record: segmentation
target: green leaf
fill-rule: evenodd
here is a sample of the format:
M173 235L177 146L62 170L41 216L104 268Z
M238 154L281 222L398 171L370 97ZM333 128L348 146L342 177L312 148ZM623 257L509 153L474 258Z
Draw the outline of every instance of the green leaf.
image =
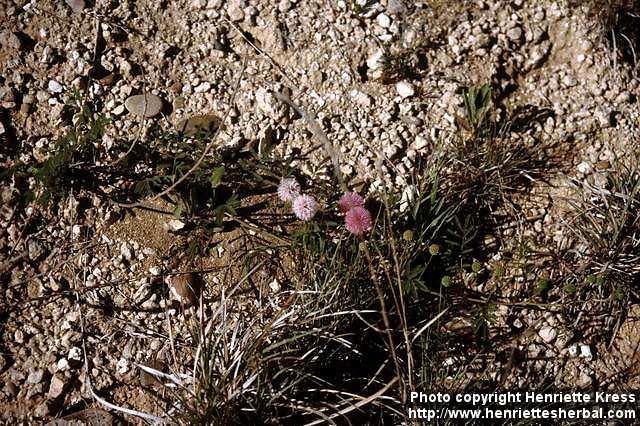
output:
M222 178L225 172L225 168L224 166L220 166L215 168L214 168L210 178L210 182L213 188L217 187L221 184Z
M176 219L179 219L181 215L182 211L182 207L180 205L176 205L174 209L173 214Z

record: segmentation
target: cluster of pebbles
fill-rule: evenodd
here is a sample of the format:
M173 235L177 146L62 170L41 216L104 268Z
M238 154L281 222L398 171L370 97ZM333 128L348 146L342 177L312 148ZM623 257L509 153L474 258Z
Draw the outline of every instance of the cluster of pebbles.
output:
M363 185L373 192L386 184L408 202L415 193L411 175L421 158L458 133L456 118L465 114L461 88L490 82L500 97L502 113L526 107L548 112L546 118L516 136L547 147L566 173L553 188L540 183L522 203L530 220L528 232L547 244L559 243L563 238L558 213L563 179L574 178L604 186L606 166L632 149L640 138L640 82L629 65L619 62L585 8L566 8L561 1L480 0L446 13L437 1L336 1L195 0L172 2L120 2L113 11L85 5L83 1L25 2L2 0L0 40L0 158L5 165L42 161L55 146L56 138L71 125L63 112L75 88L111 119L105 138L96 145L100 158L112 160L125 153L135 135L153 125L169 130L197 127L218 128L218 118L230 113L216 144L229 150L269 144L286 159L298 151L311 153L306 159L290 161L313 181L328 178L332 166L303 120L273 93L283 93L318 122L338 149L340 170L351 185ZM134 363L151 363L159 352L167 352L169 332L185 339L188 334L179 306L193 300L193 278L166 279L170 292L156 289L166 266L159 262L155 249L125 235L115 238L107 231L118 219L111 206L96 198L81 213L73 202L46 226L30 233L42 216L35 205L23 210L11 183L5 183L0 214L0 254L8 283L2 285L3 314L0 349L0 416L5 422L58 416L63 407L90 400L83 357L90 357L93 389L112 389L116 383L139 383ZM521 366L525 374L511 374L512 385L540 382L538 377L555 377L556 384L588 387L601 382L597 344L585 336L574 336L565 317L524 309L516 313L499 309L498 322L510 321L523 335L516 348L532 360ZM78 293L84 310L86 344L91 353L84 354L80 310L68 276L81 277L84 286L98 286L120 280L124 284ZM417 72L389 80L388 63L404 56ZM142 393L113 393L114 402L135 407ZM104 75L88 80L97 56ZM103 38L105 47L96 55L96 39ZM230 105L234 84L241 75L234 103ZM496 362L497 375L507 363Z

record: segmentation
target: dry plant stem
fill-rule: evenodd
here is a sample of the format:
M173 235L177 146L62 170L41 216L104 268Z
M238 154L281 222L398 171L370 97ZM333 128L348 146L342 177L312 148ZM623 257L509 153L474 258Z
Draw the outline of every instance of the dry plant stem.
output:
M225 213L225 216L229 219L236 222L243 228L253 231L258 231L264 233L277 240L281 243L287 246L291 244L291 241L287 239L274 234L265 229L245 219L239 218L234 216L229 213Z
M194 165L183 175L175 182L171 186L147 200L149 202L154 201L170 193L190 175L199 168L202 162L213 146L217 139L222 129L222 124L226 122L232 108L237 93L239 89L240 82L245 72L247 61L246 56L243 60L241 71L235 83L229 105L221 121L221 125L217 128L215 133ZM116 203L115 204L123 207L127 207L131 208L144 206L140 202L128 204L129 203Z
M236 24L229 20L223 15L220 17L231 26L258 54L265 57L273 67L277 69L281 76L287 80L293 85L298 88L299 84L287 75L281 67L265 52L261 49L256 46L244 33Z
M376 163L376 170L379 178L382 183L382 198L385 208L387 237L390 243L396 276L397 289L399 301L395 298L395 291L392 290L400 317L401 324L407 356L408 382L410 391L414 391L413 378L413 359L412 346L407 326L405 305L403 293L402 279L400 274L401 268L397 253L393 231L391 228L391 210L389 204L384 175L382 171L383 154L378 150L378 157ZM393 281L390 277L388 282L392 283Z
M325 151L329 157L331 159L335 174L343 191L347 192L347 187L345 183L343 175L340 169L338 154L338 152L330 141L313 116L303 110L295 104L293 102L289 97L277 91L273 91L274 94L278 99L287 104L297 112L306 122L310 130L317 139L321 142L324 147Z
M129 155L140 139L141 139L144 128L145 122L144 118L147 111L147 102L146 81L143 67L141 70L142 74L142 90L144 98L142 115L140 117L139 126L139 130L136 137L124 155L111 162L108 166L111 167L117 164ZM100 64L100 60L98 46L100 34L99 34L101 23L101 19L97 17L95 18L96 24L96 35L94 41L93 64L94 67Z
M141 68L142 78L142 90L144 98L143 105L143 110L139 122L139 129L137 133L136 137L128 149L125 154L119 157L109 164L110 167L116 165L130 154L141 138L145 127L145 115L147 111L147 100L146 81L143 67Z
M395 377L385 385L382 389L366 398L364 398L360 401L336 413L332 414L329 418L332 419L339 416L343 416L348 413L366 405L370 403L381 396L389 389L399 380L399 377ZM316 421L306 424L306 426L311 426L316 425L322 423L321 419Z
M165 310L165 314L167 321L167 325L169 334L169 338L171 353L173 360L174 367L175 371L179 371L178 368L179 362L178 364L178 359L176 354L175 345L175 341L173 335L173 330L170 316L168 310L168 309Z
M368 247L364 244L364 251L367 261L371 278L374 284L380 305L381 313L388 341L389 350L394 363L397 379L400 380L400 393L403 404L406 400L406 392L403 379L401 381L401 370L395 349L395 345L391 331L391 325L388 316L385 300L373 263Z
M434 323L442 317L449 309L450 308L446 308L428 322L418 331L415 334L411 341L412 342L413 342L428 328Z
M204 312L203 299L202 294L199 300L199 310L198 314L199 328L199 342L202 342L204 339L205 326L204 319ZM193 394L196 395L197 393L196 383L197 373L198 360L200 355L202 343L199 343L194 357L192 378Z
M329 140L324 132L318 124L316 119L299 107L287 96L277 91L273 90L274 95L283 102L287 104L297 112L306 122L309 128L314 135L322 144L327 155L331 159L335 174L340 184L342 190L346 193L347 189L339 163L338 152ZM279 73L279 74L295 87L299 87L299 84L287 75L281 67L264 51L256 46L252 41L248 39L239 27L224 17L223 18L259 55L264 56Z
M351 399L344 399L340 402L333 406L328 407L337 409L342 406L353 405L353 400L359 400L361 401L367 398L360 395L349 392L346 392L334 389L310 389L310 391L320 392L324 393L350 397ZM403 413L397 409L391 406L379 401L372 400L371 403L377 406L385 408L395 413L400 416L403 416ZM387 396L385 399L396 400L392 397Z

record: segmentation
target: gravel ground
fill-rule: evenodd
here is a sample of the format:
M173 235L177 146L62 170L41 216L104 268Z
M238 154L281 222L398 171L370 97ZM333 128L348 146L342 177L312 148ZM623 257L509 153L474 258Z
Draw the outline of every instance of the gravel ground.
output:
M83 1L0 1L0 67L1 157L3 164L40 161L53 149L55 138L70 127L63 108L75 87L99 103L112 123L97 148L104 158L116 159L153 126L170 131L186 118L208 114L222 117L229 106L234 82L246 58L246 68L227 122L217 143L220 149L240 150L249 146L271 146L286 159L299 150L310 153L307 159L291 162L312 180L324 180L332 168L298 114L274 96L272 90L283 92L307 112L315 115L339 150L339 168L350 183L374 191L382 185L374 164L382 153L384 179L407 201L413 196L411 170L437 143L450 140L459 132L455 117L465 115L460 88L489 81L499 92L501 113L525 108L545 117L512 136L541 147L555 171L548 180L535 182L533 190L514 201L527 219L516 225L542 249L570 244L562 220L572 179L602 186L608 163L635 149L640 138L640 82L629 65L617 60L585 7L567 7L558 1L476 1L463 6L438 6L440 2L387 0L360 6L358 1L239 0L147 1L96 2L94 7L83 7ZM167 215L146 211L123 219L119 208L98 198L77 200L72 195L59 216L44 217L34 208L21 209L14 186L3 186L0 220L0 256L4 259L0 356L0 418L8 424L31 419L50 419L92 404L82 368L85 355L92 362L91 379L95 391L116 403L159 414L163 411L144 393L136 363L169 362L171 353L187 346L191 311L181 312L181 298L163 284L169 274L187 269L164 259L179 239L169 231L179 225ZM492 333L501 342L491 357L482 358L468 371L470 382L485 374L500 375L507 367L504 386L523 386L544 381L559 387L614 388L627 381L637 386L637 307L633 306L611 343L575 330L573 317L529 308L499 308ZM135 117L130 97L146 92L157 96L162 104L147 106L145 120ZM216 268L234 248L227 238L199 268ZM414 75L388 75L384 61L401 56L410 64ZM507 248L514 229L506 226L496 236ZM221 278L210 273L205 284L213 295ZM468 362L461 354L447 362L464 365ZM527 360L512 367L514 352ZM84 300L82 318L75 294ZM96 39L104 38L104 49L96 49ZM86 354L82 339L81 321L85 326ZM78 286L85 287L80 293L67 291ZM517 282L507 293L518 294ZM102 69L94 66L97 51Z

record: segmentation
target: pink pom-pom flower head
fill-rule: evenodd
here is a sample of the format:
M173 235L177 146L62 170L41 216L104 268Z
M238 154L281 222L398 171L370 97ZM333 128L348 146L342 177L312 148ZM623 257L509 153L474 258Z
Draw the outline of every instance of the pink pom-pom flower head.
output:
M304 194L300 195L293 200L292 208L294 213L299 220L307 221L313 218L316 213L318 209L318 204L314 197L309 195Z
M364 207L364 198L355 192L346 192L340 199L338 202L338 207L341 213L346 213L350 210L355 207Z
M295 178L283 178L280 183L278 187L278 194L280 199L284 202L291 202L300 195L300 186Z
M361 236L372 229L373 222L372 217L369 211L365 208L361 206L356 206L347 211L345 217L345 221L348 231L357 236Z

